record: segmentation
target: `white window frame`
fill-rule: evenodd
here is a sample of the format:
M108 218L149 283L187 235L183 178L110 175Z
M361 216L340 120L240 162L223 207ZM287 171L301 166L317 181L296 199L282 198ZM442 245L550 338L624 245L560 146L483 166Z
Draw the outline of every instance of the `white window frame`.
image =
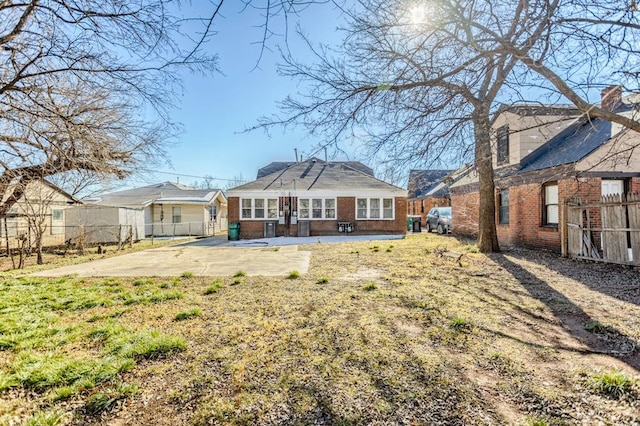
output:
M310 196L308 197L298 197L298 220L336 220L337 216L337 198L317 197ZM304 200L308 203L306 208L302 206ZM332 206L327 206L327 201L331 201ZM334 216L328 216L328 213L332 211ZM320 216L316 215L320 212Z
M274 220L278 219L278 197L254 197L250 198L240 198L240 220L260 220L258 221ZM262 212L260 217L256 217L256 212L258 211ZM250 217L245 216L245 212L250 211Z
M543 215L542 226L546 226L557 227L559 223L559 187L557 182L553 183L549 183L543 186Z
M395 197L356 197L355 202L356 220L395 220ZM366 217L361 217L359 210L364 210L360 208L358 202L361 200L366 200ZM391 205L391 217L385 217L388 212L389 208L385 208L385 201L390 201ZM375 200L373 204L371 200Z

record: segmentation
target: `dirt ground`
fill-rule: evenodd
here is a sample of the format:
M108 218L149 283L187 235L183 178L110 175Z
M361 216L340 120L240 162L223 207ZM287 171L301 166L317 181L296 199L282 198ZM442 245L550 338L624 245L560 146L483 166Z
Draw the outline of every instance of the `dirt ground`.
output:
M87 415L85 407L93 392L81 393L61 403L48 403L45 394L16 390L0 395L0 405L11 404L24 416L36 410L62 412L60 423L124 425L226 424L463 425L469 424L560 425L640 425L640 271L631 268L563 259L556 254L519 249L486 256L477 252L472 244L450 237L420 234L398 241L306 245L298 249L312 252L309 272L299 277L262 277L224 278L221 290L205 296L210 280L193 277L179 286L185 298L155 305L133 305L124 312L117 299L109 307L95 307L73 315L74 327L82 327L83 317L110 317L110 311L120 309L118 319L122 326L157 330L186 338L188 350L170 357L141 362L121 380L137 384L138 392L97 414ZM174 321L175 314L189 308L198 308L203 314L186 321ZM141 289L122 279L123 292ZM459 262L443 252L463 254ZM83 280L82 285L98 285L99 281ZM617 382L607 381L613 375L624 380ZM76 342L73 351L83 346Z

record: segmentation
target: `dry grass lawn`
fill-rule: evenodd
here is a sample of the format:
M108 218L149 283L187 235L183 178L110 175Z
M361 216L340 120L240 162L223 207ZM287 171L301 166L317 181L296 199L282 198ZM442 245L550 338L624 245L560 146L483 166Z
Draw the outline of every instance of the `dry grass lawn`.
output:
M558 259L556 255L521 250L488 256L476 253L475 247L450 237L421 234L404 240L299 246L313 252L309 273L274 278L238 276L207 279L194 277L186 271L179 277L103 280L10 278L0 284L0 424L54 425L59 424L161 425L252 424L424 425L509 424L521 425L640 424L640 357L635 343L640 341L640 279L637 270ZM444 249L464 253L460 262L440 254Z

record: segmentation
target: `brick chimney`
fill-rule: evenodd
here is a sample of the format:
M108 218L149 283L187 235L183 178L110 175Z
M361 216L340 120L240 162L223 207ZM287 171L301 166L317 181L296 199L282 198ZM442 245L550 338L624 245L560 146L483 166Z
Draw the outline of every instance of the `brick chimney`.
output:
M622 102L622 90L621 86L617 85L606 87L606 88L601 91L601 108L608 111L612 111L618 103Z

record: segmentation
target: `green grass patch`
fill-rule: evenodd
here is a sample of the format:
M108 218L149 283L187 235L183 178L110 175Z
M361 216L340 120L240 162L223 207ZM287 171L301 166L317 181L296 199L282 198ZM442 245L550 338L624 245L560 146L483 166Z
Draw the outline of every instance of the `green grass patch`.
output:
M301 276L299 271L295 270L294 270L290 272L289 273L287 276L288 279L297 279Z
M234 277L238 278L240 277L244 277L248 274L246 272L242 270L238 270L234 275Z
M206 295L210 295L216 293L223 287L223 283L220 279L216 279L206 288L204 294Z
M630 394L635 383L634 381L623 373L618 371L612 371L608 372L595 374L587 379L587 385L592 389L612 399L620 399Z
M587 323L584 328L588 331L595 334L602 334L606 333L609 329L610 328L596 320L592 320Z
M174 321L181 321L196 317L200 315L201 313L200 309L195 308L190 309L179 313L174 317Z
M147 278L149 279L137 279L131 283L135 286L138 286L151 285L155 283L153 279Z
M327 284L329 282L329 278L325 276L324 276L317 279L316 284Z
M186 271L179 276L183 279L190 279L194 277L194 274L192 272Z
M26 420L23 424L23 426L56 426L68 423L68 418L69 416L62 412L56 411L40 411L35 414Z
M449 327L452 329L459 331L466 331L471 330L472 326L471 322L467 319L463 317L457 315L452 317L449 321Z
M377 285L375 283L371 282L369 283L367 283L363 288L363 290L368 292L377 289Z
M467 244L462 247L465 251L472 253L479 253L479 248L475 245L471 244Z
M140 359L151 359L173 354L185 350L187 346L186 340L182 338L163 334L156 330L151 330L129 336L114 336L105 343L109 349L109 353L127 358Z
M119 401L127 398L137 393L139 385L131 383L118 383L91 396L84 409L89 415L96 415L114 408Z

